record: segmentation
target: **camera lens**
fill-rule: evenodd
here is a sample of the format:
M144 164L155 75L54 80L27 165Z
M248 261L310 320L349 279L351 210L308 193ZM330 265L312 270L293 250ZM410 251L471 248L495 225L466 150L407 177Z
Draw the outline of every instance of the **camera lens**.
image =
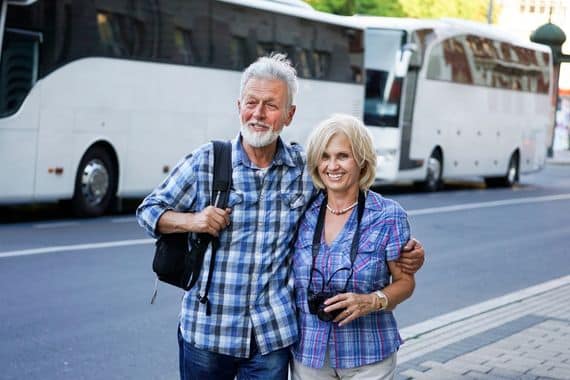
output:
M325 312L323 307L320 307L317 313L317 316L321 321L328 322L332 321L335 318L334 313L335 312ZM336 313L337 315L339 314L337 313ZM325 305L320 305L323 306Z

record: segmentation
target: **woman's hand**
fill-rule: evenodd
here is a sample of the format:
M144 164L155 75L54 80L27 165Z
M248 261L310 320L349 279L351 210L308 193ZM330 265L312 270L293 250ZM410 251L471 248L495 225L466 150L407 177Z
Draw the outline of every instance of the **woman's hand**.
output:
M337 310L342 310L340 314L333 321L339 323L339 326L343 326L356 319L378 310L380 301L377 295L373 294L342 293L328 299L323 303L328 306L323 310L326 312Z

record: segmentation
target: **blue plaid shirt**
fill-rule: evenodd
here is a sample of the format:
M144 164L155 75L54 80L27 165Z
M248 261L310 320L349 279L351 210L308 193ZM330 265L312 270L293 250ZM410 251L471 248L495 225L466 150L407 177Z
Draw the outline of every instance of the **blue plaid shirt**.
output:
M313 187L308 174L304 169L305 159L299 146L289 146L279 139L277 151L272 163L266 170L260 170L248 159L239 137L232 142L232 186L228 204L232 209L230 226L220 233L220 242L208 297L211 303L211 316L206 316L205 307L196 297L205 286L210 260L210 248L206 253L202 270L196 286L186 293L183 299L180 319L181 331L185 340L198 348L236 357L249 357L251 338L253 334L262 355L291 345L297 338L297 327L294 310L293 295L293 280L291 274L290 240L302 212L313 191ZM213 145L209 142L182 160L160 186L147 196L137 210L138 221L153 237L157 237L156 225L161 215L167 210L199 212L210 204L213 169Z
M317 368L323 367L327 350L329 351L330 365L334 368L352 368L378 362L388 357L397 350L402 343L393 313L389 311L373 312L342 327L332 322L323 322L315 315L309 313L307 301L307 290L312 261L311 248L319 211L324 196L320 195L306 212L301 224L293 258L296 302L300 333L300 338L293 350L294 358L307 366ZM361 227L361 235L358 251L353 268L353 276L349 282L347 291L357 293L369 293L383 288L390 283L390 275L387 261L398 260L402 246L409 240L410 230L405 211L394 201L382 197L378 194L370 191L367 197ZM357 212L355 208L342 230L330 246L322 239L319 253L314 267L322 272L325 283L338 268L351 268L350 255L352 241L357 223ZM350 272L343 270L334 275L329 286L325 286L326 291L342 291ZM312 290L318 293L323 285L323 279L314 272L312 282Z

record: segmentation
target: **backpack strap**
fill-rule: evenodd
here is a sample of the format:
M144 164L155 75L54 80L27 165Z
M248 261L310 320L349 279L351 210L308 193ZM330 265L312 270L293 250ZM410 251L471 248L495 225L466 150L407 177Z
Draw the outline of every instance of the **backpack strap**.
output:
M231 141L223 141L213 140L214 165L213 182L212 189L211 204L215 207L223 209L227 207L231 185L232 173L232 163L231 159L232 153ZM218 238L211 238L212 247L211 256L206 284L203 295L198 294L199 302L206 305L206 315L208 316L212 313L208 296L215 264L216 254L220 244Z

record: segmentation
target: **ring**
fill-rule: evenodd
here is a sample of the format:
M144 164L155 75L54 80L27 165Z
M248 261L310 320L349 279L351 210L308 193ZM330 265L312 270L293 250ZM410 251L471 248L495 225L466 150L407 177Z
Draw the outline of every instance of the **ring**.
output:
M351 313L347 310L345 310L345 314L350 315Z

